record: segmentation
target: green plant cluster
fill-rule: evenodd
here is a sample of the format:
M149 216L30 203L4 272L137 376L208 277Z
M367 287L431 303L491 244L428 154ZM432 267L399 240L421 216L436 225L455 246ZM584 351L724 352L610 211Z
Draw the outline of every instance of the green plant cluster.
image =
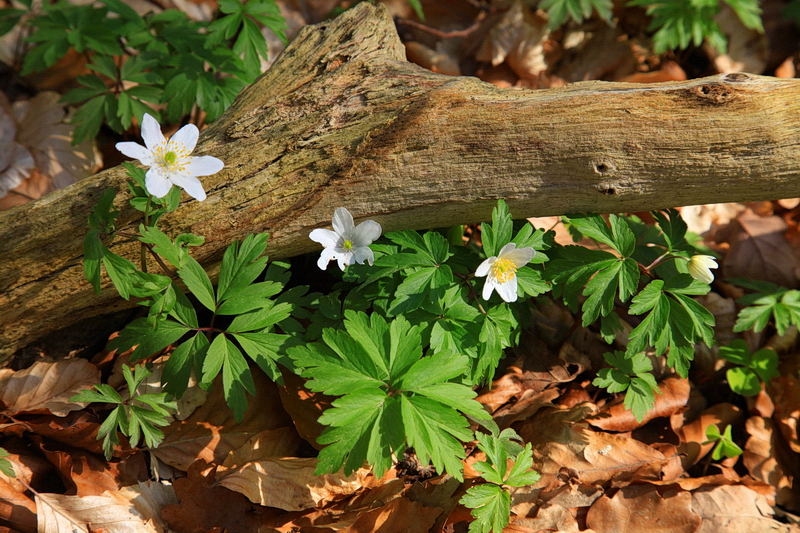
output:
M722 54L727 50L727 40L715 18L721 11L723 2L715 0L629 0L626 5L644 7L651 20L648 30L653 32L654 51L658 54L675 49L686 49L691 45L700 46L706 41ZM596 13L599 18L612 24L613 4L611 0L536 0L534 4L548 14L548 27L554 29L570 21L581 23ZM757 0L725 0L724 2L734 11L744 26L763 33L764 29L761 19L761 9ZM795 0L787 8L786 16L800 19L799 0Z
M20 74L25 75L52 67L72 49L86 59L90 73L77 78L81 86L66 92L63 102L80 106L72 119L76 125L72 142L94 138L103 123L120 133L131 126L134 117L140 117L145 113L161 118L154 106L165 105L164 118L173 123L192 112L195 106L207 114L207 120L213 121L231 104L241 89L260 75L260 58L267 59L267 46L258 24L267 27L285 41L285 23L274 0L220 0L217 18L209 23L190 20L183 12L173 9L141 16L123 0L109 0L81 5L65 2L34 4L33 0L19 0L28 9L0 8L0 36L21 24L30 34L25 40L32 46L23 57Z
M463 480L464 444L475 440L488 459L476 466L486 482L471 487L462 502L474 510L473 531L500 531L507 519L508 489L535 481L529 446L522 448L511 433L501 432L475 397L477 388L492 381L507 349L518 345L522 329L530 325L532 308L541 299L559 299L577 315L581 326L594 328L610 346L593 385L624 396L625 405L641 420L652 407L659 391L650 358L665 357L667 365L686 377L697 343L714 344L714 317L692 297L708 293L709 285L689 276L687 264L696 251L686 238L687 227L676 210L652 213L655 225L647 225L634 216L584 214L562 217L576 241L589 238L595 246L556 245L553 233L514 219L502 199L492 211L492 221L481 225L482 245L455 240L451 230L389 232L372 245L374 264L352 264L336 275L330 293L314 293L304 286L290 286L290 264L267 261L267 234L252 235L230 245L224 253L216 285L191 254L191 248L202 244L203 238L186 233L171 238L155 227L160 217L178 207L177 187L160 200L147 194L142 170L128 164L131 204L142 212L143 222L136 233L118 229L113 190L102 194L89 221L84 268L88 280L100 291L103 268L122 297L137 299L148 311L123 329L108 347L132 351L133 370L125 369L130 398L102 384L74 399L116 405L99 433L109 457L118 443L117 431L128 437L131 445L157 446L163 435L160 430L194 375L206 390L219 377L227 403L240 420L255 389L251 372L261 371L280 384L286 371L303 377L309 389L335 398L319 420L323 426L317 472L353 471L368 463L379 476L406 450L412 447L421 462ZM782 311L791 291L763 284L752 287L762 292L745 297L737 328L764 326L770 320L785 327L796 324L800 315ZM475 275L487 263L499 264L512 242L517 249L535 249L531 262L512 268L517 290L513 298L494 292L485 300L481 290L486 279ZM743 384L728 376L735 393L750 394L754 383L774 376L775 357L748 351L735 343L720 353L740 366L731 370ZM171 345L172 351L162 371L160 394L141 394L136 391L155 356ZM139 265L114 253L118 242L139 241ZM625 340L620 313L634 326Z

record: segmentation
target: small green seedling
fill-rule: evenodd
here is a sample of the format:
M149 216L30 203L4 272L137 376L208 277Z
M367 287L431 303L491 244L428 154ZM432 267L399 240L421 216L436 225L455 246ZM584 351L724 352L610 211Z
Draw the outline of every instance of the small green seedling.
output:
M715 461L720 459L724 456L728 458L736 457L742 454L743 450L739 446L733 442L731 432L731 425L727 426L723 434L720 434L719 429L716 424L711 424L706 429L706 435L709 440L703 442L704 445L715 442L717 443L712 453L712 457Z
M763 348L752 354L745 341L738 339L732 342L730 346L720 348L720 356L724 359L740 366L731 367L727 372L727 379L732 392L746 396L751 396L757 394L761 391L761 381L767 383L771 378L779 375L777 369L778 357L775 351L770 348Z

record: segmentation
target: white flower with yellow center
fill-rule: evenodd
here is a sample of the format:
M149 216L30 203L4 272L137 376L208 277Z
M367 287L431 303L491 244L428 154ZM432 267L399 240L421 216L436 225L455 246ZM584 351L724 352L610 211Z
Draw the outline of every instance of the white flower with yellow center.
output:
M711 284L715 278L710 269L717 269L718 265L713 256L705 255L693 255L688 262L688 272L693 278L698 280L707 284Z
M329 261L336 259L342 272L349 265L355 263L363 264L365 260L372 266L374 259L374 255L369 245L381 235L381 227L377 222L370 220L365 221L355 227L351 213L345 208L337 208L332 219L333 230L319 228L311 231L309 238L323 245L323 250L318 261L319 268L326 270Z
M158 198L164 197L174 184L182 188L191 196L202 202L207 196L200 181L197 177L215 174L224 167L224 163L216 157L208 156L190 156L198 141L199 129L193 124L186 124L167 141L163 135L157 120L148 114L144 114L141 129L145 147L133 142L121 142L116 144L116 148L125 155L138 160L144 165L150 167L146 174L145 185L148 193Z
M489 258L482 262L475 273L476 277L488 276L484 286L482 295L484 299L488 300L495 289L499 295L505 302L513 302L517 300L517 289L518 285L516 273L519 268L527 264L535 256L535 249L528 247L516 249L516 244L510 243L503 246L498 255Z

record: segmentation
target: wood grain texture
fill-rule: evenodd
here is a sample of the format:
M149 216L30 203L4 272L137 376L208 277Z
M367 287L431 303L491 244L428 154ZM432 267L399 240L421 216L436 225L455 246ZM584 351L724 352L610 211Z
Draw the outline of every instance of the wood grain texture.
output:
M206 244L196 250L197 260L213 269L226 245L253 232L270 232L269 256L277 260L319 248L307 235L312 228L328 226L335 207L347 206L357 219L373 218L386 230L439 227L488 219L497 198L504 198L518 218L584 211L629 212L702 203L800 197L800 81L741 74L720 75L692 81L646 85L586 81L557 89L533 91L502 90L473 78L442 76L408 63L387 10L363 2L333 21L303 29L269 71L243 91L229 110L202 133L197 153L217 156L227 164L219 174L203 179L209 198L200 203L186 197L177 212L163 219L162 229L167 233L190 232L206 236ZM82 244L87 218L98 197L108 186L124 191L125 172L117 167L0 215L0 360L43 335L87 318L129 307L107 284L96 296L82 274ZM127 206L126 192L118 196L121 226L139 223L139 214ZM111 250L127 257L137 257L134 245L115 242Z

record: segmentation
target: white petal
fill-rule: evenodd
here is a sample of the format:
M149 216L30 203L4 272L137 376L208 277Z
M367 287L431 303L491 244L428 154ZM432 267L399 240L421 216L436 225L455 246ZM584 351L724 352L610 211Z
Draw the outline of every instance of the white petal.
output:
M164 197L169 191L172 186L172 182L167 178L163 176L157 167L152 167L146 174L145 185L148 193L158 198Z
M508 281L504 283L500 283L495 287L497 292L504 301L509 302L513 302L517 300L517 280L515 275Z
M344 271L346 266L353 264L353 252L346 252L344 253L337 253L337 257L339 266L342 271Z
M482 296L485 300L489 300L494 289L496 284L496 280L490 276L486 281L483 288Z
M516 249L509 252L505 254L504 258L512 261L518 268L526 265L535 255L535 250L530 247L523 247L525 248Z
M198 157L191 157L186 165L185 171L192 176L207 176L212 175L220 171L224 167L224 163L218 158L211 156L202 156Z
M332 223L334 229L340 236L350 235L354 229L354 225L352 216L346 208L337 208L333 216Z
M152 151L154 147L167 141L161 131L159 123L149 114L145 113L141 125L141 134L147 148Z
M115 145L118 151L119 151L124 155L133 159L137 159L147 166L151 166L153 161L151 152L145 147L133 142L120 142Z
M372 250L367 246L358 246L353 249L353 253L355 262L359 264L363 264L366 259L369 265L372 265L374 261L374 255Z
M193 151L197 143L199 132L198 128L193 124L188 124L184 126L170 138L170 144L174 144L183 147L189 154Z
M340 238L336 232L328 229L319 228L311 231L309 235L310 239L323 245L323 247L332 249L336 247Z
M512 252L516 247L516 243L509 243L505 245L504 245L498 254L498 257L503 257L508 254Z
M352 235L352 238L355 246L367 246L380 237L382 230L380 224L372 220L368 220L359 224L355 229Z
M170 178L172 182L182 188L191 196L199 201L202 201L206 199L206 194L200 181L195 176L175 175L171 175Z
M331 248L324 248L321 253L319 259L317 263L318 267L323 270L326 270L330 260L334 259L336 255L335 251Z
M493 256L485 260L480 264L475 273L475 277L482 277L486 276L489 272L492 266L497 259L498 258Z

